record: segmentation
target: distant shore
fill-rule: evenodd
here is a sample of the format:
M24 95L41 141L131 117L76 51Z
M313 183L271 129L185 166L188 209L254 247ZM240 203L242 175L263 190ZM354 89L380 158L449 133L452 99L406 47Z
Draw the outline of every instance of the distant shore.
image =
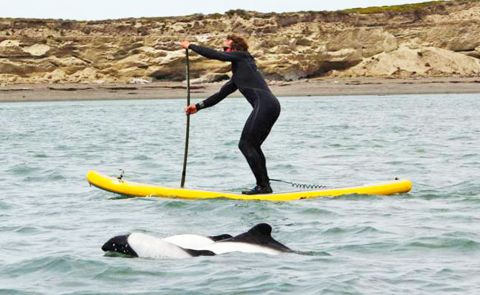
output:
M273 92L277 96L335 96L360 95L424 94L455 93L480 93L480 77L472 78L461 78L450 77L446 78L420 78L398 79L376 78L320 78L288 82L273 81L269 83ZM177 82L156 82L147 84L51 84L17 85L0 87L0 102L54 101L98 100L149 99L185 98L186 89L185 83ZM224 82L216 83L194 84L191 87L192 98L204 98L216 92ZM241 96L237 91L233 96Z

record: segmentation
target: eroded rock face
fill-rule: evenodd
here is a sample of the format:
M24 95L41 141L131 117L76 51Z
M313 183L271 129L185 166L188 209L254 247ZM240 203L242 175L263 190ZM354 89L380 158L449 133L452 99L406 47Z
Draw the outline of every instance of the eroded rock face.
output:
M426 43L433 46L458 52L465 51L473 51L476 47L480 46L480 21L471 22L467 21L451 24L444 24L434 25L430 28L424 31L420 38Z
M333 73L333 75L347 77L369 76L382 77L400 77L425 76L440 76L444 75L455 76L475 76L480 74L480 60L458 53L447 50L434 47L424 47L413 49L406 46L402 46L398 49L391 52L384 52L366 59L359 64L342 72Z
M23 83L91 83L163 80L180 81L185 79L184 50L179 49L178 41L187 37L193 42L220 49L226 34L234 33L245 36L261 70L269 80L292 80L329 75L338 76L392 76L396 77L425 76L479 76L480 38L480 2L461 0L436 4L405 12L388 11L369 14L338 12L306 12L277 14L240 11L230 11L224 14L196 15L181 17L128 19L101 21L82 21L19 19L0 19L0 84ZM229 63L210 60L191 54L191 77L196 82L201 83L227 79L230 69Z
M367 28L361 27L359 28L349 29L342 31L327 42L326 48L329 52L333 52L348 49L355 50L358 56L365 57L369 57L379 53L392 51L398 48L397 39L390 33L381 28Z

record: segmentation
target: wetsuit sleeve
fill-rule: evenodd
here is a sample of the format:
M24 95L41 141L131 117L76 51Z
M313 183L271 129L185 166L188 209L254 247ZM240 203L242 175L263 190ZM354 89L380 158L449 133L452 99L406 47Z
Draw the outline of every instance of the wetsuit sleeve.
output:
M201 102L196 104L196 106L197 110L198 110L210 107L216 104L222 100L230 94L236 91L238 87L234 84L233 80L229 80L219 91Z
M190 44L189 49L190 49L199 54L205 57L210 59L214 59L222 61L238 61L242 59L242 56L234 52L223 52L211 49L206 47Z

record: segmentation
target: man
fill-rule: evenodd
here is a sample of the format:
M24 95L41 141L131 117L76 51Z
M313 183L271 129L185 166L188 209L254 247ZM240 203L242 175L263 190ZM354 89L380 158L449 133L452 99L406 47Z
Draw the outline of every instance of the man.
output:
M191 44L187 41L182 41L180 45L184 48L188 48L207 58L223 61L228 61L232 63L232 77L218 92L199 103L190 105L185 108L186 114L194 114L199 110L213 106L238 89L244 96L253 108L251 113L247 120L242 133L239 144L239 148L245 157L256 179L256 186L250 190L241 192L244 194L267 194L272 192L266 166L266 162L265 157L261 149L262 144L270 132L280 113L280 104L276 97L273 95L261 74L258 70L254 59L248 51L248 45L244 39L236 35L229 35L224 42L224 50L223 52L200 46Z

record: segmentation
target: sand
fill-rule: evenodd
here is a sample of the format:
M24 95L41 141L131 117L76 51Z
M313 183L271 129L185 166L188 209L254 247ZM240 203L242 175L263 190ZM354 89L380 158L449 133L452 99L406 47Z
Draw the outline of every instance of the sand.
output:
M321 78L288 82L270 82L271 89L276 96L334 96L357 95L382 95L405 94L454 93L480 93L480 78L451 78L384 79L378 78ZM184 83L178 82L156 82L142 85L130 84L63 84L33 85L21 85L5 86L0 88L0 102L51 101L90 100L152 99L181 98L186 98L186 88ZM195 84L191 86L191 95L193 99L202 99L216 92L223 83L209 83L205 84ZM238 91L231 96L242 96Z

